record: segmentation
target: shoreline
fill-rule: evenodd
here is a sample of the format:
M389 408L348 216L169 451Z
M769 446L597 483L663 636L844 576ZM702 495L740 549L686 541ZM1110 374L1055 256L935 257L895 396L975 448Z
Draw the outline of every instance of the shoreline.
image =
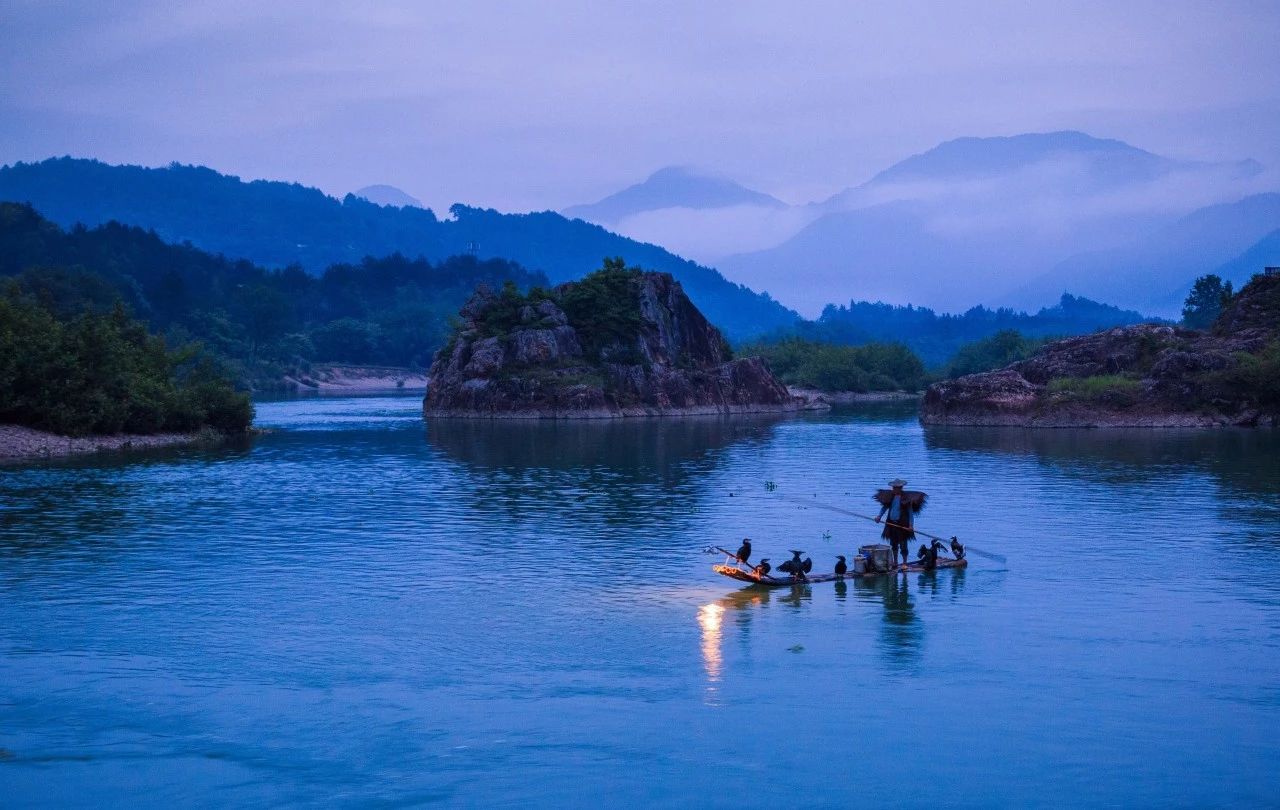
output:
M430 410L424 407L423 419L515 420L594 420L703 417L728 417L742 415L792 414L829 409L830 405L824 402L803 401L784 405L741 405L719 406L712 405L665 409L642 406L633 406L616 409L601 408L564 410L555 409L490 412L451 409L447 410Z
M829 404L848 404L918 400L924 395L920 392L890 391L876 391L868 392L840 391L826 392L815 389L788 386L788 390L792 395L810 402L825 402Z
M283 386L299 393L315 393L330 394L393 391L417 392L426 390L429 380L426 372L416 372L406 368L386 366L360 366L337 364L316 364L306 374L286 375L280 380Z
M125 452L182 446L221 439L222 435L208 428L193 433L125 434L73 437L65 436L18 425L1 424L0 429L0 463L9 463L73 457L108 452Z

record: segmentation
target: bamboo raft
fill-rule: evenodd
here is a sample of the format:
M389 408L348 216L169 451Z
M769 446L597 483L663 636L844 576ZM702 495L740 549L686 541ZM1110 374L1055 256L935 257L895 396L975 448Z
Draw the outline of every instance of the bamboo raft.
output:
M781 587L844 580L851 580L905 573L921 573L929 570L921 563L915 562L884 572L879 571L860 573L850 571L843 575L833 573L811 574L802 579L790 575L778 577L768 575L758 576L751 571L732 565L717 564L712 566L714 572L739 581L770 587ZM968 564L967 559L941 559L937 560L936 570L965 568Z

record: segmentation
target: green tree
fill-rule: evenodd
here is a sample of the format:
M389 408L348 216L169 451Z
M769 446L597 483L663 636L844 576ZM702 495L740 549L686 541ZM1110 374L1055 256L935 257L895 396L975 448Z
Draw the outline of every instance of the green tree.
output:
M1230 300L1233 294L1232 285L1215 274L1207 274L1196 279L1192 289L1186 299L1182 313L1184 325L1193 329L1206 329L1214 322L1224 307Z

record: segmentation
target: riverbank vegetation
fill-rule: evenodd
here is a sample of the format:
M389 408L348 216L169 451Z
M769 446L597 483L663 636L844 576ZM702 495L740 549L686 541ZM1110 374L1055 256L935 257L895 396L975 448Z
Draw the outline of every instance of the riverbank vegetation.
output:
M771 342L760 342L743 345L738 350L739 356L759 356L765 359L776 376L787 385L830 392L837 391L867 392L876 391L917 391L925 381L925 370L922 362L909 348L899 343L870 343L859 346L836 345L793 337Z
M254 415L247 395L236 391L231 379L216 361L192 347L172 351L163 339L149 333L143 324L127 316L120 304L107 313L86 312L62 319L19 283L11 280L0 285L0 423L20 425L63 435L189 433L206 427L229 433L246 431Z

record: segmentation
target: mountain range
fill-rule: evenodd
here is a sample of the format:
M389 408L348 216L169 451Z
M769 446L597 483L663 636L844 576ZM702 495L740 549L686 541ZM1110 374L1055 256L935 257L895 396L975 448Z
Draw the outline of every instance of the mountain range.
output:
M955 139L891 165L865 182L809 204L779 207L777 198L688 169L665 170L597 204L565 210L634 237L663 244L721 269L732 279L766 290L809 315L833 300L862 299L921 304L953 312L983 301L1028 308L1051 304L1066 290L1149 312L1173 314L1194 277L1230 264L1280 226L1263 193L1279 186L1256 161L1207 162L1164 157L1118 140L1067 131L1000 137Z
M733 339L741 339L792 326L799 316L769 297L727 280L717 271L682 258L662 248L614 234L601 227L554 213L507 214L455 204L445 220L427 208L382 206L351 194L340 200L299 184L257 180L248 182L204 167L174 164L161 168L111 165L94 160L65 157L34 163L18 163L0 168L0 200L27 203L62 227L98 225L112 220L152 230L167 242L182 243L270 268L297 265L316 275L335 263L359 264L366 256L403 255L437 262L458 255L509 259L558 283L580 277L599 267L604 257L620 256L628 263L673 274L696 305Z

